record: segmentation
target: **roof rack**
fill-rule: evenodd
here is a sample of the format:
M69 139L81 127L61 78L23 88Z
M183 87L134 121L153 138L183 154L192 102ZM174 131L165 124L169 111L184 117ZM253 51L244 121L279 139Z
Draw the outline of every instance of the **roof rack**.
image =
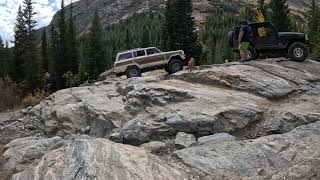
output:
M132 49L121 51L118 53L123 53L133 51L147 49L152 48L156 48L154 47L147 47L145 48L138 48Z

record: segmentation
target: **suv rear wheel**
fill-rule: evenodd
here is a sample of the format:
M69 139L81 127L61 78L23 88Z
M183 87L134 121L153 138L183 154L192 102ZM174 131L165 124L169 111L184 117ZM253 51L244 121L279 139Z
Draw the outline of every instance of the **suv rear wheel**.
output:
M168 66L166 65L164 68L165 71L169 73L170 73Z
M128 67L127 71L126 69L126 74L127 78L137 77L141 77L141 71L139 67L135 66L130 66L132 67Z
M288 52L288 56L291 60L299 62L301 62L305 61L308 56L308 49L305 44L304 44L300 42L295 42L297 43L293 43L289 48Z
M183 65L182 61L177 59L173 59L172 62L171 60L168 66L169 73L172 74L177 72L183 70Z

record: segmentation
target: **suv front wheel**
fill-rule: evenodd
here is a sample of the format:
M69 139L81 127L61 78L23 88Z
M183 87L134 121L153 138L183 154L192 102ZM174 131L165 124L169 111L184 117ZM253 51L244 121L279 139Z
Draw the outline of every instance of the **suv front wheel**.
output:
M176 73L177 72L183 70L183 65L182 61L177 59L173 59L168 65L168 69L170 74Z
M306 60L308 56L308 49L306 45L300 42L295 42L297 43L293 43L289 48L288 52L288 56L291 60L299 62L302 62Z
M135 66L130 66L132 67L128 67L127 71L126 69L126 74L127 78L137 77L141 77L141 71L139 67Z

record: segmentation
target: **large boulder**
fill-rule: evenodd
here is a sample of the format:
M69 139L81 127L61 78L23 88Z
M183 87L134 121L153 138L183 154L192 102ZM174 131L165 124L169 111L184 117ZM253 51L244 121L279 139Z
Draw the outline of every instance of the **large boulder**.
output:
M191 73L183 71L167 76L163 70L146 73L143 77L127 79L110 76L102 81L80 87L67 89L56 92L34 107L10 115L0 114L0 143L5 144L16 138L31 136L26 139L14 141L7 146L7 152L0 159L6 159L6 168L19 170L13 178L17 179L39 177L46 179L61 177L69 178L74 175L75 179L92 177L96 174L112 178L110 174L114 170L117 178L133 176L131 166L141 166L144 170L138 168L137 178L148 172L148 179L181 179L179 173L188 174L177 169L182 169L192 174L202 174L198 179L205 179L204 175L209 175L208 179L245 179L249 178L258 179L299 179L317 177L319 142L317 127L320 120L320 63L309 60L302 63L274 60L266 60L243 63L231 63L222 65L202 66ZM178 132L196 137L201 142L199 146L193 146L176 152L179 158L172 153L180 148L173 143ZM160 156L161 160L143 151L136 156L135 151L139 152L144 148ZM152 168L144 164L147 158L157 165ZM163 169L170 177L164 174L156 177L157 171ZM138 147L113 143L106 139L121 143L130 144ZM17 145L24 141L25 145ZM167 142L165 148L162 142ZM124 150L131 154L125 154ZM101 163L104 169L100 169ZM120 167L127 171L123 172Z
M37 117L43 120L43 125L40 127L46 135L51 136L59 135L64 136L70 134L81 132L81 128L91 127L91 132L87 132L92 136L99 137L103 137L111 134L113 129L117 127L122 127L128 120L128 114L124 108L121 95L116 90L116 86L112 83L107 81L102 83L98 83L88 86L81 87L62 90L50 96L38 105L32 109L32 113Z
M136 120L131 120L133 121L130 121L122 128L121 135L123 139L123 142L129 144L133 145L137 145L137 146L147 142L150 141L151 131L149 127Z
M317 168L320 164L320 122L316 122L316 123L299 127L288 133L280 135L273 135L260 138L254 140L250 140L220 143L216 144L209 143L199 146L183 149L175 152L178 157L182 159L182 161L191 166L201 170L206 173L211 175L215 179L219 179L223 177L225 179L306 179L320 179L320 172Z
M40 137L35 136L33 137L28 137L14 140L5 146L5 149L9 149L2 155L6 159L6 163L4 167L7 171L17 171L19 172L24 170L28 168L31 164L39 162L44 155L46 153L51 150L57 149L65 144L65 141L60 137L55 137L47 139L40 136Z
M52 139L36 139L36 142L33 138L17 140L8 145L8 149L5 155L9 160L6 166L17 171L12 180L52 179L61 180L68 180L93 179L102 180L106 179L111 180L134 180L138 179L145 180L172 180L179 179L183 180L190 179L191 176L183 170L168 165L157 157L147 152L142 148L127 145L117 144L105 139L80 137L72 139L66 140L56 138ZM67 143L62 146L53 146L57 141ZM30 162L27 167L17 169L21 164L25 164L26 162ZM11 151L17 151L22 153L12 155ZM41 149L52 150L46 152L36 150ZM15 148L19 146L22 150ZM38 151L44 153L39 155ZM15 160L13 164L11 159ZM39 159L36 161L32 160Z
M15 138L33 135L35 129L50 137L79 133L85 134L95 137L102 137L109 138L117 142L124 142L136 145L150 141L157 141L175 137L178 132L183 132L201 137L218 133L224 133L235 134L241 138L255 138L271 134L288 132L299 126L319 121L320 93L320 63L310 60L300 63L289 61L265 60L245 63L232 63L221 65L203 66L191 73L184 71L165 77L164 71L156 71L147 73L141 78L124 79L112 76L102 81L86 86L62 90L54 93L24 115L11 118L12 121L0 121L0 128L4 138L3 142L6 143ZM142 132L132 125L128 126L133 119L138 124L143 125L143 137L132 132ZM10 133L11 128L15 132L19 131L25 133ZM132 127L136 128L131 131Z
M319 82L320 78L319 77L320 73L318 70L320 63L315 61L306 61L303 63L279 60L266 60L262 61L255 61L242 64L234 63L217 66L212 66L203 70L188 74L188 73L182 71L172 76L171 78L192 82L200 82L211 85L218 86L222 86L252 93L271 99L276 98L283 98L297 91L311 90L313 82Z

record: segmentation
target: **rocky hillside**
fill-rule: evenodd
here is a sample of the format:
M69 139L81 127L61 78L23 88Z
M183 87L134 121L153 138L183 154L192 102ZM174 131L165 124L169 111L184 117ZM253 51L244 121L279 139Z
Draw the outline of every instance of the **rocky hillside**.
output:
M62 90L50 96L35 107L12 113L0 114L0 144L4 144L4 152L0 159L4 160L0 169L0 178L13 180L46 179L68 180L75 179L122 179L165 180L258 179L289 179L293 180L308 179L320 179L320 63L312 60L301 63L274 59L244 63L234 63L210 66L203 66L191 73L184 71L168 76L163 70L144 74L144 77L131 79L112 77L102 77L102 81L86 86Z
M158 11L163 8L165 4L165 0L137 0L133 1L129 0L80 0L74 3L74 13L76 26L80 35L87 33L91 25L91 21L92 21L95 10L98 10L99 14L101 17L101 22L105 27L113 23L118 23L121 19L125 19L131 16L135 13L139 13L151 11ZM201 21L207 16L210 11L210 8L215 8L211 6L210 1L217 1L215 0L193 0L194 10L194 16L197 21ZM296 13L300 14L306 10L310 4L311 0L289 0L289 3ZM250 0L231 0L236 4L240 4L241 7L252 4L256 4L256 1ZM58 14L57 13L53 18L52 23L57 24ZM67 8L67 13L70 8L69 5ZM47 28L49 32L50 28Z

